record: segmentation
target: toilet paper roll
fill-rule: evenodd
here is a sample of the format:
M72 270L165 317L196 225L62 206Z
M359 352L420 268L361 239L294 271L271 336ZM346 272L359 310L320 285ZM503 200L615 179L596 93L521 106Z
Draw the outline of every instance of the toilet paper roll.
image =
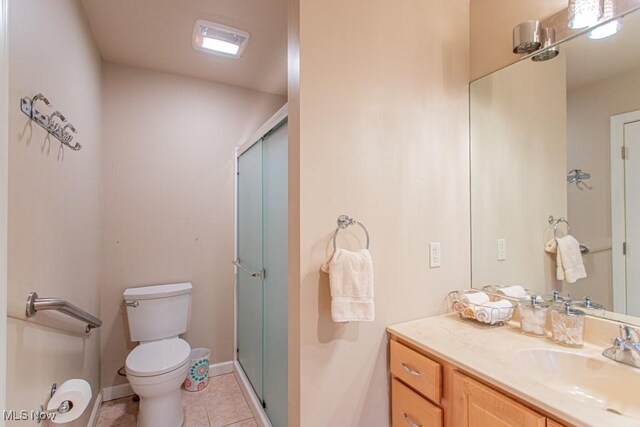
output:
M81 416L91 401L92 393L90 384L86 381L82 379L72 379L64 382L57 390L48 403L47 408L49 411L58 409L64 401L70 401L72 405L71 410L65 413L57 413L55 417L51 421L56 424L66 423L75 420Z

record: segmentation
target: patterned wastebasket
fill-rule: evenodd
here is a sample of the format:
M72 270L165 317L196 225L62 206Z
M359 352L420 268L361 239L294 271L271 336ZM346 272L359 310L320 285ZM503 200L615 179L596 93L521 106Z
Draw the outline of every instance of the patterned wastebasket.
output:
M203 390L208 385L209 379L208 377L209 367L210 350L205 348L197 348L192 350L190 354L191 361L191 365L184 383L185 390L193 392Z

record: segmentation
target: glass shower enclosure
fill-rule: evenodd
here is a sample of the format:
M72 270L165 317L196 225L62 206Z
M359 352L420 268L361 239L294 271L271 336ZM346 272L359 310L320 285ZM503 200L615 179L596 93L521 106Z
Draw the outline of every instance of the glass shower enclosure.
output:
M287 123L285 118L263 136L239 154L237 160L237 230L236 289L237 359L272 425L276 427L287 427L288 410L287 401L287 349L288 337L287 308L288 290L287 286L288 254L288 162Z

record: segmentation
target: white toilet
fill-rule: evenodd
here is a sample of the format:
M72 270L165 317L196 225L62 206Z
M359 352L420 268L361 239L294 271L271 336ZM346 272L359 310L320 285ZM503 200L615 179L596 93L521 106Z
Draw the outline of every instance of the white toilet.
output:
M137 424L138 427L178 427L183 424L184 416L181 395L181 386L186 377L190 364L190 344L178 337L187 331L190 317L190 306L192 285L187 283L130 288L124 292L124 298L127 309L128 322L131 339L140 343L127 357L125 366L128 380L133 390L141 398Z

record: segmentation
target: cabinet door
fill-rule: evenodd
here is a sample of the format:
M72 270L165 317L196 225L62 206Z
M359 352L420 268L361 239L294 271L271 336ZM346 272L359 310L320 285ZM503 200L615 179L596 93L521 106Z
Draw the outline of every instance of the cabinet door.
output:
M454 405L453 412L458 419L455 425L474 427L546 427L546 418L508 397L458 372L454 372Z

